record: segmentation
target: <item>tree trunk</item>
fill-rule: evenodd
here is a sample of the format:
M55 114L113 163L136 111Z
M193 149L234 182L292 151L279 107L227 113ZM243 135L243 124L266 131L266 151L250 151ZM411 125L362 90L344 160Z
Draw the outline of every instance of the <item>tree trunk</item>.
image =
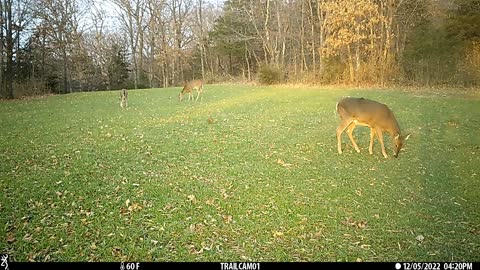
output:
M67 93L68 91L68 86L67 69L67 57L65 45L64 43L62 50L63 56L63 78L64 82L63 93Z
M356 61L355 70L355 79L356 85L358 88L360 81L360 77L359 79L360 71L360 64L361 66L360 55L359 44L356 44L355 53L355 63Z
M171 79L170 84L172 85L176 85L176 64L178 57L174 57L171 63Z
M295 53L293 56L294 73L294 77L297 78L298 70L297 58L297 54Z
M129 30L130 40L130 47L132 51L132 57L134 76L134 89L137 89L138 87L138 70L136 54L136 46L134 40L134 35L133 30L130 26ZM130 23L131 25L131 22Z
M14 76L13 69L13 38L12 25L13 27L12 20L12 0L5 0L6 21L7 25L6 34L6 57L7 55L6 64L6 70L5 74L6 80L6 98L11 99L14 97L13 92L13 80Z
M163 87L166 88L168 87L168 81L166 71L166 66L164 63L162 66L162 75L163 83Z
M144 59L143 55L144 41L144 32L141 23L142 23L142 19L140 18L137 22L138 39L138 55L139 53L137 71L138 76L137 80L143 85L144 75L143 65Z
M301 35L300 39L301 47L301 67L300 72L304 73L303 72L308 70L307 63L306 64L305 45L305 33L304 6L304 1L301 1Z
M347 47L348 58L349 70L349 83L353 83L354 81L355 76L354 75L353 58L352 56L350 44L348 44Z
M199 44L200 50L201 70L202 74L202 79L206 78L205 77L205 58L204 51L205 53L204 42L204 37L203 24L202 5L202 0L199 0L198 2L199 6L198 11L199 9L199 14L200 34L200 40Z
M181 58L180 61L180 74L181 82L184 82L185 81L184 70L183 58Z
M46 35L45 30L42 25L41 34L42 34L41 53L41 65L40 70L41 74L42 82L46 82L45 65L46 47Z
M245 43L245 58L247 69L247 71L248 81L252 80L251 79L251 74L249 58L248 53L248 47L246 41Z
M0 42L0 98L1 98L7 93L4 93L4 87L5 89L3 77L4 71L3 65L4 63L3 57L4 55L4 46L3 42ZM4 19L3 6L3 2L0 1L0 41L4 41L4 30L3 32L4 26Z
M149 69L148 71L149 73L148 80L149 78L149 88L153 88L153 81L155 73L155 67L154 69L155 59L155 47L156 49L155 42L155 34L151 33L150 34L150 53L148 65ZM155 32L154 29L153 21L151 18L150 25L150 31Z
M266 6L265 10L266 14L265 13L264 29L264 33L265 39L263 40L263 44L265 56L265 60L268 64L272 64L274 61L274 59L271 44L270 31L268 26L270 17L270 1L272 0L266 0Z
M232 76L233 74L233 66L232 55L230 51L229 56L229 71Z
M359 79L361 61L360 56L360 44L358 41L355 45L355 80L357 87L359 84L359 83L360 77ZM359 25L356 30L356 35L359 36L360 34L360 30Z
M319 33L318 55L319 57L319 69L320 75L323 71L323 67L324 69L323 62L323 49L326 31L325 30L325 26L327 18L327 15L322 11L320 7L321 5L320 0L317 0L317 16L319 23L318 27L319 27L318 33Z
M311 50L312 54L312 62L313 72L316 73L316 56L315 35L315 30L314 15L313 11L312 0L310 0L308 1L309 5L310 16L311 32L311 38L312 46Z
M205 77L204 57L203 52L203 45L200 45L200 53L201 67L202 79L206 78Z

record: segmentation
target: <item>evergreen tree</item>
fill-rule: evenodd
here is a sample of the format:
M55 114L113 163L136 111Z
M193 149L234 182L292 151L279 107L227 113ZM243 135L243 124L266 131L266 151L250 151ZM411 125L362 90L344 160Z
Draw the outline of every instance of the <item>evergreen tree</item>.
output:
M117 89L126 88L127 86L129 72L128 65L126 58L126 54L124 50L117 44L112 44L111 50L109 59L107 67L109 89Z

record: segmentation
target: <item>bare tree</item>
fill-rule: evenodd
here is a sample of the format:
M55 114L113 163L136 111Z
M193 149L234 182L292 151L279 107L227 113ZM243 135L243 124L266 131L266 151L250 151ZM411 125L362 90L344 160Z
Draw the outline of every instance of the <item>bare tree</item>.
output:
M97 6L93 6L91 13L91 17L93 24L93 38L91 38L91 43L90 45L93 49L91 53L92 58L94 58L95 63L97 63L100 68L101 73L103 77L108 77L107 58L108 53L107 36L105 28L106 26L106 11L101 7ZM111 85L109 84L107 79L107 89L111 89Z
M6 55L6 67L5 76L6 80L5 85L5 98L13 98L13 81L14 77L13 68L13 42L14 44L13 35L13 29L14 25L12 16L12 12L13 8L12 9L13 0L4 0L2 11L6 12L2 15L2 22L6 29L5 43ZM3 34L3 28L2 30L2 36ZM3 44L3 37L2 42Z
M0 97L4 96L4 91L5 87L3 78L4 72L4 50L5 52L4 45L4 30L5 26L4 11L4 4L1 0L0 3Z
M202 78L205 78L205 57L206 59L205 50L205 43L204 45L205 40L204 25L202 7L203 2L202 0L198 0L197 15L197 21L199 30L199 38L198 36L199 41L200 55L201 66Z
M71 56L73 51L80 42L82 34L79 24L80 19L85 13L87 9L86 3L79 3L79 1L73 0L39 0L35 2L35 16L40 22L39 24L45 32L45 36L49 40L45 43L51 44L61 58L62 66L63 93L71 92L72 91L70 67L72 62Z
M175 61L172 66L172 80L174 84L185 80L184 73L185 69L184 65L188 62L185 61L184 49L193 39L191 27L192 22L190 19L191 13L193 9L193 0L172 0L169 4L170 10L172 17L173 29L175 46L174 57ZM181 78L177 79L177 74Z
M144 35L144 31L147 26L145 23L146 4L146 0L112 0L113 3L118 6L118 17L128 37L131 52L134 77L134 88L137 89L138 87L143 65L143 55Z

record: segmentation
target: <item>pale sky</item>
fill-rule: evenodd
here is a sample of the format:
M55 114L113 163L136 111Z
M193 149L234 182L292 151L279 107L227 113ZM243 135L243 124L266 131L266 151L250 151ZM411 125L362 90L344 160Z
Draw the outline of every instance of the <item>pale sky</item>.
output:
M117 15L115 11L118 7L110 1L108 0L93 0L94 5L98 8L99 8L103 9L106 13L107 17L105 22L106 24L106 28L113 29L117 27L116 20L115 16L116 17ZM223 5L223 4L225 0L203 0L205 5L205 3L209 3L214 5L218 7ZM169 0L167 0L168 3ZM92 15L87 15L90 16Z

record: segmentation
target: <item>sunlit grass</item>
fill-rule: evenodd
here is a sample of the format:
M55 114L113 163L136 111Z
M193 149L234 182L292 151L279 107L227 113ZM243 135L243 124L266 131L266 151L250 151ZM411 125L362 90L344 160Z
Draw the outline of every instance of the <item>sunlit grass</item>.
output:
M345 261L479 261L480 227L479 149L480 99L452 96L420 95L387 90L330 89L218 85L208 86L201 102L178 102L179 88L129 91L129 109L120 109L117 92L82 93L0 103L0 174L1 202L0 253L9 253L13 260L26 261ZM375 99L389 105L395 113L403 131L413 134L399 158L384 159L376 141L373 156L368 154L368 129L359 127L355 132L362 153L356 154L345 135L343 142L344 154L337 154L335 132L339 120L334 111L336 102L344 95L359 96ZM392 156L389 137L385 136L388 152Z

